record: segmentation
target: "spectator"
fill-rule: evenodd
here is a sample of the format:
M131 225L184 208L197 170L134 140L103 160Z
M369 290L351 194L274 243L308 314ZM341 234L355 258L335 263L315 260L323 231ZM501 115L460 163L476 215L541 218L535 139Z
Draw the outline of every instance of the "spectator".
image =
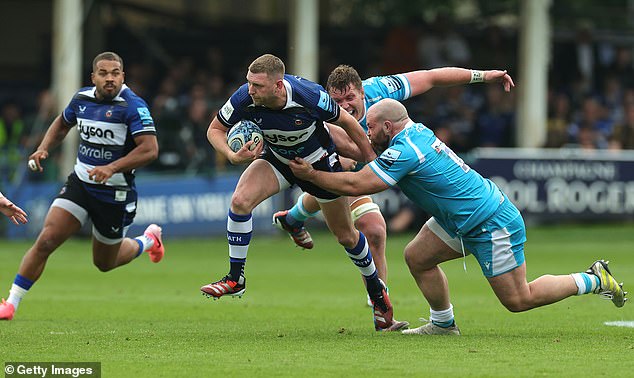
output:
M582 108L576 122L570 125L569 131L573 143L588 146L593 143L597 148L607 148L607 140L612 131L612 123L605 115L605 109L597 99L591 96L587 96L582 103ZM590 138L595 141L590 143Z
M3 104L0 110L0 167L2 179L13 179L16 170L16 166L20 163L22 156L26 139L25 132L25 123L22 117L22 111L17 102L11 100Z
M486 147L512 147L514 144L515 129L514 131L515 116L512 99L499 88L492 86L486 86L486 97L485 104L478 112L476 119L472 141L475 142L475 146Z
M634 149L634 103L625 105L625 115L623 123L616 125L609 139L609 148L613 150L630 149Z
M548 111L547 130L546 143L544 147L549 148L558 148L563 146L569 142L568 128L569 128L572 121L572 111L569 97L563 93L557 93L549 96Z

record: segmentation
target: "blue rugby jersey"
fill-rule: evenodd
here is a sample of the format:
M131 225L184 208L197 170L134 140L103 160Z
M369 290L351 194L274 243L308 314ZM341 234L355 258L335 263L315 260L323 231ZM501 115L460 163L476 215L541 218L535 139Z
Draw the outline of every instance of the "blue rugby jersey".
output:
M83 87L74 96L62 114L64 122L70 126L77 125L80 137L80 142L74 172L82 182L90 184L99 184L89 178L87 171L97 166L106 165L126 155L136 146L133 137L145 134L156 134L155 126L146 102L138 96L124 84L119 94L109 101L98 101L95 96L95 87ZM132 172L116 173L102 186L86 185L87 190L101 200L112 202L114 198L114 189L125 190L134 190L134 169ZM120 197L114 202L123 201Z
M321 85L315 83L297 76L285 74L283 81L287 94L287 101L283 109L275 110L260 106L255 106L252 99L248 93L248 85L244 84L235 92L219 111L218 118L223 125L230 127L243 119L251 120L259 126L267 143L266 148L280 161L285 164L296 157L301 157L310 163L314 163L323 157L326 153L334 151L334 145L323 123L338 120L340 108L328 94Z
M371 77L362 81L362 86L365 94L364 99L365 110L363 118L358 121L365 131L367 132L366 118L367 111L372 105L385 98L389 98L401 101L408 99L411 95L411 87L409 82L403 74L394 75Z
M497 210L502 198L501 192L493 182L483 177L467 165L428 128L422 124L410 122L402 131L393 137L388 148L376 159L369 164L370 168L386 183L391 186L398 185L405 195L426 212L434 216L440 225L453 237L466 234L488 218Z

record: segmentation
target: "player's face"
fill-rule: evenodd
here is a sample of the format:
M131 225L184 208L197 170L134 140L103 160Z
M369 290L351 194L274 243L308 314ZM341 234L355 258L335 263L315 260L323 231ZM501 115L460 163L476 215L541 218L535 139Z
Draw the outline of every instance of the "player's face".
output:
M368 117L366 122L368 129L368 137L375 152L379 155L388 148L391 139L386 132L386 128L383 121L376 120L376 117Z
M101 60L96 63L96 70L91 75L92 82L96 87L96 97L100 100L112 100L120 91L124 81L124 73L122 70L121 65L118 61L108 60Z
M269 107L273 108L279 101L279 93L277 84L278 80L276 80L265 73L253 73L249 71L247 74L248 92L252 99L255 105Z
M363 118L365 110L364 101L364 94L362 89L358 89L353 86L353 84L349 84L346 89L342 91L335 89L331 89L329 93L333 100L342 108L351 115L358 121L359 121Z

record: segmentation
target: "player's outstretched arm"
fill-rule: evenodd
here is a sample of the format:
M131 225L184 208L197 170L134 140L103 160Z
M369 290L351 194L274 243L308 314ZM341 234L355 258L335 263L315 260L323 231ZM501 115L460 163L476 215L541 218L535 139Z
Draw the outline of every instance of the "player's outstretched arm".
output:
M14 224L19 225L20 222L24 224L28 222L27 213L19 207L14 204L0 193L0 212L10 219Z
M506 70L486 70L482 71L455 67L443 67L429 70L421 70L409 72L403 74L409 82L411 87L411 97L421 94L435 87L461 85L480 82L491 83L502 83L505 91L509 92L514 85L513 80Z
M356 196L377 193L383 191L389 187L384 181L379 178L369 166L366 166L358 172L328 172L316 170L304 160L299 157L294 160L290 161L289 165L295 176L303 180L310 181L322 188L341 195Z

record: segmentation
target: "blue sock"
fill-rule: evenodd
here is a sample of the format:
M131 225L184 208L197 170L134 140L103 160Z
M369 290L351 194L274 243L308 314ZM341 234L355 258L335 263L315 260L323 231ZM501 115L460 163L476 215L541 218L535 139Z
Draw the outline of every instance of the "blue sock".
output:
M35 283L29 279L24 277L19 274L16 274L16 276L13 283L25 290L29 290L32 286Z
M306 210L303 205L303 198L307 193L303 193L298 199L294 206L290 209L287 218L287 222L292 226L296 226L300 223L302 223L308 219L315 216L319 213L319 210L315 212L311 213Z
M345 248L348 255L351 260L358 268L366 281L368 293L372 295L378 293L382 290L382 286L378 278L378 274L375 266L369 246L363 233L359 232L359 239L357 245L351 249Z

